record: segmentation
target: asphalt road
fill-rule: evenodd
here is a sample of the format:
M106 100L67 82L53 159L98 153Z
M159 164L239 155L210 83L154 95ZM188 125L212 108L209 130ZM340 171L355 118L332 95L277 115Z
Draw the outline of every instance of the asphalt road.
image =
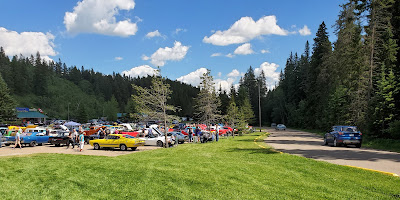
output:
M344 147L340 147L324 146L322 137L315 134L306 132L289 129L285 131L277 131L274 129L267 129L272 134L264 141L270 146L271 146L277 150L282 152L328 162L341 165L347 165L382 171L393 173L400 175L400 153L391 152L364 148L357 148L352 146Z

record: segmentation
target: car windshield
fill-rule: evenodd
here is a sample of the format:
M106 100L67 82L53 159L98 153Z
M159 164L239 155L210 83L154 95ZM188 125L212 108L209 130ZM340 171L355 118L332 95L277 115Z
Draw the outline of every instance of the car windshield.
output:
M357 132L357 128L355 127L342 127L342 131L349 132Z

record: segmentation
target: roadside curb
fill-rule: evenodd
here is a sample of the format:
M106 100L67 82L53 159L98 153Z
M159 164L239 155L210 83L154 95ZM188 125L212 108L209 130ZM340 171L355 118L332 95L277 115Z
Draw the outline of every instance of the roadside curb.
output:
M265 133L259 136L254 139L254 144L255 144L264 149L267 149L267 147L257 144L257 140L261 138L262 137L267 136L265 135L271 134L269 132L265 132ZM272 149L270 150L278 153L283 154L283 152L275 150L276 149Z
M342 165L345 166L353 168L362 169L364 170L376 172L391 176L395 177L399 177L399 175L397 174L383 171L370 169L366 168L353 166L349 165Z

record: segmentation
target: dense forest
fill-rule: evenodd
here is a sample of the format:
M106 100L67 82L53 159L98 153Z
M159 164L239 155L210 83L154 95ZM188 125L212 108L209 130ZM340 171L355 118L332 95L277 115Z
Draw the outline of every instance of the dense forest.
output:
M11 60L5 53L2 47L0 50L0 73L6 84L11 95L16 102L15 106L21 107L40 108L51 118L66 119L75 119L80 121L84 121L95 118L106 117L110 120L116 120L117 113L135 113L135 108L131 96L133 92L132 84L149 87L151 83L151 77L137 78L129 77L115 73L108 75L86 69L82 66L80 69L75 66L69 67L60 60L58 62L42 60L39 51L36 56L31 56L27 58L22 56L13 56ZM198 93L198 89L192 86L175 81L167 80L170 85L173 92L169 103L180 108L176 115L181 116L192 116L193 112L193 100Z
M329 41L328 29L323 21L319 27L311 48L308 41L305 45L305 50L300 56L296 53L290 55L287 61L285 69L280 78L279 86L267 93L265 109L268 114L266 121L285 123L293 127L326 130L333 125L356 125L369 135L384 138L400 139L400 31L400 1L388 0L377 1L371 0L355 1L351 0L343 6L334 27L334 33L337 37L337 41L333 42Z

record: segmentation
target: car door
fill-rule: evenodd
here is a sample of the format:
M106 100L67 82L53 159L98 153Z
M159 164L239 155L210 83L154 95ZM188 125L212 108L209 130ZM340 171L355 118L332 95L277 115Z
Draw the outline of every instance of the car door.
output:
M144 144L149 145L156 145L157 141L157 137L153 134L149 135L148 136L146 139L146 143Z
M113 138L110 145L112 146L110 147L118 148L120 144L121 140L120 141L120 136L113 136Z
M328 135L327 140L330 144L331 143L334 141L334 135L336 131L337 128L335 127L333 127L331 131L326 135Z

